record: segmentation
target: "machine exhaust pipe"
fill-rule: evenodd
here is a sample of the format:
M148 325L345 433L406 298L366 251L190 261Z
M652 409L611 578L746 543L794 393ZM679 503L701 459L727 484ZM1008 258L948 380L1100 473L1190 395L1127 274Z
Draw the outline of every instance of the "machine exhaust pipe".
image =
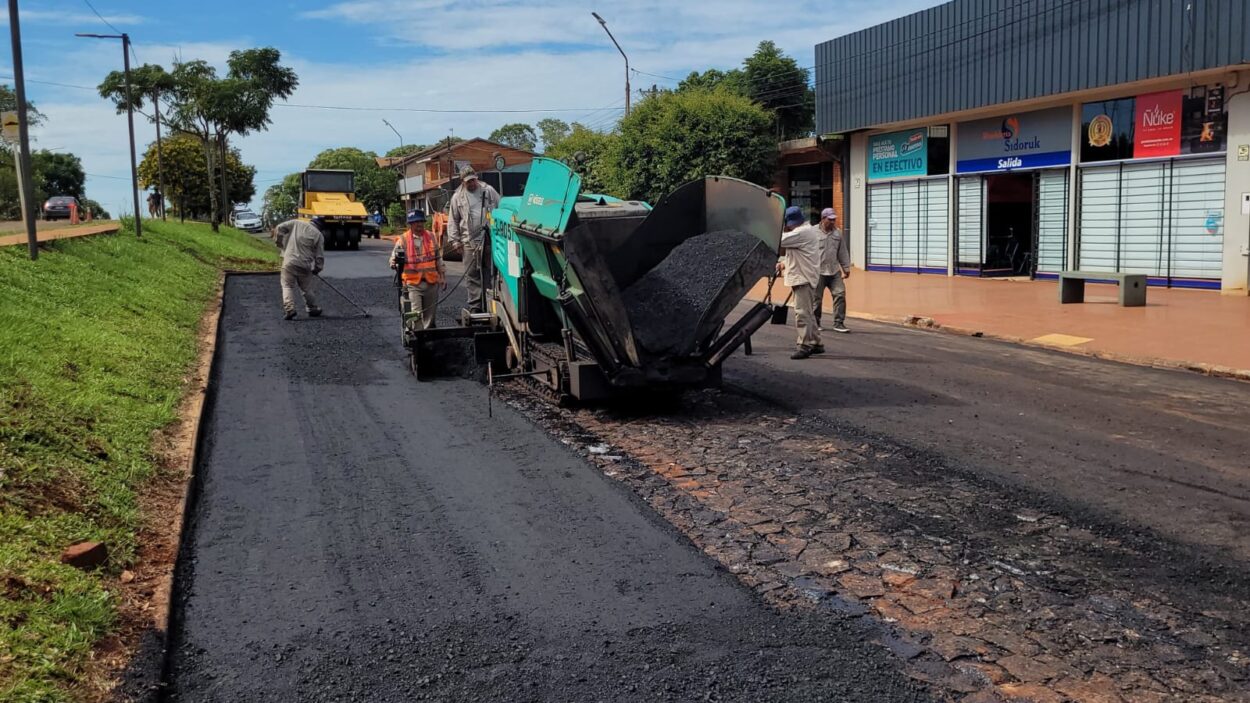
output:
M772 318L773 306L765 303L758 303L714 342L705 363L708 368L716 368L731 354Z

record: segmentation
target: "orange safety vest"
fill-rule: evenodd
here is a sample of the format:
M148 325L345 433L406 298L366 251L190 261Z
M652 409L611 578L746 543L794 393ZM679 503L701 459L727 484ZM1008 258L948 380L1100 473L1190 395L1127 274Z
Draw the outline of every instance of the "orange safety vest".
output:
M421 247L421 254L417 254L415 240L411 232L404 232L404 241L406 262L402 274L402 279L405 284L416 285L424 280L430 283L438 283L442 279L438 269L438 237L427 230L422 232Z

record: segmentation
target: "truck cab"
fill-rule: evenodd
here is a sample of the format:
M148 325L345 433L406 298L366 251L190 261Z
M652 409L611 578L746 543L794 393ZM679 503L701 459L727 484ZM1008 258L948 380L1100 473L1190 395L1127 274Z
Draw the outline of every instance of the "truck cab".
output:
M310 169L301 174L301 201L298 213L300 219L310 220L314 217L321 217L325 223L322 229L326 249L358 249L368 214L363 204L356 201L354 181L355 173L350 170Z

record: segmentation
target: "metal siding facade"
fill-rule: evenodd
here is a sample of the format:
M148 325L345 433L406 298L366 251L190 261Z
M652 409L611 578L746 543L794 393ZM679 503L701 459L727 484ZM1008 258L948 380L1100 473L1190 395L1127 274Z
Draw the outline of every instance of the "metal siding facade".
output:
M1250 62L1250 9L1246 0L957 0L820 44L816 48L817 131L822 134L836 133L933 115Z

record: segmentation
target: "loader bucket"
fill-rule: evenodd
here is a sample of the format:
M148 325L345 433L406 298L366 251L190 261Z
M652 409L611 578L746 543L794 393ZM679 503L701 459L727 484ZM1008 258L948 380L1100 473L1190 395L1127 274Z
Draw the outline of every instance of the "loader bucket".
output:
M582 290L580 300L581 336L594 335L611 348L619 361L639 372L639 381L697 382L709 373L704 363L728 315L757 281L771 272L779 249L782 207L780 198L751 183L727 177L708 177L682 186L660 201L640 223L579 217L575 210L561 239L562 251Z

